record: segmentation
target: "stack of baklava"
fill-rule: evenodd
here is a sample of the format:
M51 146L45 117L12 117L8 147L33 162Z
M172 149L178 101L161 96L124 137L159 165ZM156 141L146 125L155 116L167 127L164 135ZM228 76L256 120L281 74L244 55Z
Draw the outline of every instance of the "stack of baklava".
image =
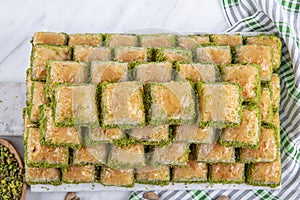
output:
M142 35L124 34L72 34L45 32L37 32L32 39L31 67L27 71L27 106L24 110L25 129L24 134L26 173L26 182L31 184L91 183L96 182L109 186L131 187L136 183L162 185L167 185L171 182L198 183L202 182L219 183L246 183L252 185L278 186L281 180L280 145L280 124L278 111L280 99L280 81L277 72L280 65L281 43L278 37L271 35L248 36L219 34L203 35L185 35L163 34Z

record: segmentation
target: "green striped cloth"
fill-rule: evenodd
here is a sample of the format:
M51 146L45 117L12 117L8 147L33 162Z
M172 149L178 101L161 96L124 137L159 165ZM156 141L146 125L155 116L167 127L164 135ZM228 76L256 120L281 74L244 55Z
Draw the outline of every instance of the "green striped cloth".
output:
M296 200L300 199L300 41L300 0L221 0L225 17L230 27L226 32L273 32L279 35L283 40L282 59L281 66L279 72L281 79L281 105L280 109L281 131L282 176L281 190L213 190L201 191L197 190L187 191L156 191L161 199L174 199L178 200L185 199L214 199L221 195L226 195L231 199L266 199L271 200L275 199L290 200ZM134 200L143 199L143 192L133 192L130 198Z

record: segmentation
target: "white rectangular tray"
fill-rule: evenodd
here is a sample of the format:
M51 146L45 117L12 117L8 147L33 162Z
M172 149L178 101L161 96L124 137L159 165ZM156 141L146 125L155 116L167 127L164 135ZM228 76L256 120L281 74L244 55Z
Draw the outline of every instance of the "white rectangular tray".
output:
M99 191L108 190L129 191L133 191L156 190L219 190L223 189L230 190L250 190L252 189L257 190L261 189L268 190L274 190L281 189L281 186L274 188L265 187L259 186L253 186L245 184L214 184L212 185L208 183L196 184L172 183L166 186L147 185L143 184L137 184L132 188L121 187L109 186L104 186L98 183L88 183L84 184L63 184L58 186L48 185L39 185L41 184L31 186L31 192L56 192L79 191ZM143 34L166 33L173 33L178 35L199 34L209 34L204 32L192 33L179 33L169 30L151 28L149 29L145 29L130 31L125 33L138 34ZM260 32L242 33L235 33L238 34L252 36L262 34L272 34L272 32ZM232 32L228 34L233 34Z
M137 184L132 188L121 187L109 186L104 186L98 183L87 183L85 184L63 184L58 186L48 185L39 185L41 184L31 186L31 192L54 192L89 191L102 191L106 190L127 191L135 191L158 190L225 190L223 189L230 190L261 190L259 189L268 190L276 190L281 189L281 186L274 188L265 187L259 186L254 186L243 184L216 184L210 185L209 183L197 184L172 183L166 186L149 185L141 184Z

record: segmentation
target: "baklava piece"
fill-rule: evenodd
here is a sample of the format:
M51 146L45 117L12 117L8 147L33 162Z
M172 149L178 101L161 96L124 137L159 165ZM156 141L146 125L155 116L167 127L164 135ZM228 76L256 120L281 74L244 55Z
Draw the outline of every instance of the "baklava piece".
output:
M76 45L73 49L73 59L76 61L82 62L86 62L90 63L95 60L107 61L112 60L112 52L111 48L103 47L94 47L90 46Z
M274 113L273 122L272 123L274 126L275 127L279 130L280 130L280 120L279 111L278 111Z
M171 131L168 125L163 125L159 126L147 126L140 128L130 130L129 133L130 138L134 139L136 143L141 143L147 145L162 145L166 144L170 142L170 133Z
M39 123L40 118L39 113L39 109L38 111L39 106L49 103L49 101L46 97L46 93L45 92L46 86L45 82L42 82L34 81L32 84L31 92L32 94L31 102L29 106L29 111L28 109L30 120L35 123Z
M206 44L210 43L210 41L209 36L199 35L188 35L186 36L178 36L177 39L178 45L179 47L191 50L197 45L202 44Z
M64 33L45 32L36 32L33 37L32 40L32 44L35 45L39 44L54 45L66 45L68 40L68 35Z
M101 169L100 178L101 185L102 184L106 186L110 186L129 187L133 187L135 183L134 172L134 170L132 169L121 169L123 170L112 169L105 166L104 165Z
M195 48L195 62L204 63L208 63L220 65L229 64L231 63L232 59L230 46L200 46Z
M227 147L223 146L218 143L214 144L197 144L195 150L196 161L198 162L217 163L234 163L235 161L235 151L234 147Z
M273 115L272 100L272 94L270 89L268 88L263 87L261 91L261 95L259 105L260 109L261 107L262 113L262 123L267 124L271 124L273 119Z
M137 168L135 171L136 182L139 183L144 184L163 185L168 185L170 180L170 168L167 166L151 166L149 165L143 168Z
M137 36L133 35L125 34L107 34L105 37L105 45L109 47L114 48L118 46L138 46L138 40Z
M40 129L38 128L29 128L27 140L27 145L25 148L25 155L26 165L30 167L40 167L44 168L53 167L57 168L62 167L68 165L69 155L69 153L68 148L62 147L54 147L42 146L40 142Z
M274 70L276 70L280 67L281 57L281 52L282 44L279 37L277 37L273 35L269 36L265 35L261 35L259 36L247 37L246 40L246 44L252 45L256 44L257 45L262 45L269 46L272 48L273 52L273 66Z
M60 146L69 147L74 149L79 148L81 148L82 144L82 139L79 127L56 127L53 119L52 110L49 106L45 105L39 108L41 118L40 122L40 126L41 140L42 145L51 146Z
M85 34L70 34L69 36L69 40L68 45L73 47L75 45L79 45L96 46L101 46L103 39L101 34L91 34L87 33Z
M221 34L214 34L210 36L213 43L218 45L222 45L237 46L243 45L243 39L241 35L237 35Z
M213 164L210 166L209 175L209 182L212 183L243 183L245 178L244 173L245 164L243 163L233 163L227 164L221 163L219 164Z
M174 141L178 142L182 142L200 144L209 144L213 143L215 136L215 129L212 127L207 127L201 128L197 126L199 125L179 125L175 127L175 134Z
M54 90L54 96L53 109L55 124L56 126L65 127L63 126L86 125L99 125L98 117L97 98L96 100L97 86L95 85L58 85Z
M276 136L278 139L279 142L280 140L280 120L279 111L276 111L274 114L272 125L273 129L274 127L276 131ZM278 144L280 145L280 141Z
M168 48L175 47L176 45L176 36L171 34L152 34L148 35L140 35L140 45L143 47L153 48L158 47L163 47Z
M57 60L61 61L70 60L72 59L72 50L70 47L66 46L61 46L41 45L34 45L32 49L31 60L32 74L31 78L33 79L31 80L36 80L45 81L46 79L46 66L48 61L53 60Z
M181 61L192 62L192 52L189 50L178 48L157 48L155 51L156 56L155 59L157 62L168 61L172 62L177 61Z
M102 128L98 126L99 127L86 127L86 129L84 133L84 138L87 146L94 146L98 144L109 143L113 143L116 141L120 141L125 139L126 137L126 135L124 131L120 129L116 128L108 129L102 129Z
M100 84L104 82L118 82L127 81L128 79L128 63L124 63L109 61L93 61L91 64L91 70L90 68L91 77L90 79L91 83L96 84Z
M22 109L22 116L24 124L24 127L27 128L34 127L38 127L38 124L34 123L31 121L29 116L28 109L27 107L26 107Z
M112 168L115 169L124 169L135 168L144 167L146 164L146 162L144 150L144 145L140 144L130 144L130 145L122 147L118 147L114 145L111 145L111 148L109 153L107 165Z
M274 188L279 186L281 182L282 169L281 162L281 156L279 155L277 160L272 162L264 163L252 163L247 166L246 177L246 183L250 185L263 186Z
M62 181L65 183L73 184L80 183L91 183L95 182L95 175L96 173L95 166L91 165L88 165L84 166L68 166L66 169L62 170Z
M32 72L32 68L28 68L26 71L26 106L30 105L30 102L32 98L32 85L33 81L31 80Z
M102 165L106 163L109 149L107 148L109 148L108 144L100 144L92 147L89 147L85 146L80 149L75 149L73 150L72 161L72 165L85 165L89 164L96 165Z
M188 80L194 82L200 82L198 81L205 82L216 82L220 79L220 75L218 70L216 66L212 64L208 64L194 63L190 64L182 63L178 63L176 66L177 72L176 79L179 80Z
M24 126L24 129L22 133L22 137L24 145L26 145L28 133L29 128L34 127L32 128L37 127L38 127L38 124L34 123L31 121L27 111L29 109L26 107L22 109L22 114Z
M241 102L241 90L239 86L235 84L222 82L224 83L198 83L198 91L199 113L199 127L211 126L221 128L231 127L235 127L239 126L242 117L241 116L242 109Z
M149 121L150 125L174 124L192 124L194 121L196 116L195 105L195 100L194 102L195 95L192 87L189 82L175 82L171 82L163 83L148 83L146 90L147 94L146 98L147 104Z
M142 83L136 82L122 82L118 83L102 84L102 91L103 91L101 99L102 123L102 127L106 129L109 128L124 128L124 129L140 127L144 126L145 122L145 115L143 101L143 94L144 92Z
M187 166L189 155L190 150L189 149L189 144L185 143L176 142L169 144L166 146L161 147L157 146L152 147L151 152L151 156L150 161L151 165L161 165L180 166Z
M273 58L271 48L267 46L253 45L244 45L236 47L235 51L236 51L235 63L246 64L256 64L260 66L261 68L261 80L264 81L269 81L271 80L272 70L272 64L273 66L272 60Z
M206 163L198 162L195 161L191 153L189 157L188 165L184 167L180 166L179 167L175 166L172 169L172 182L176 182L193 183L206 182L207 180L208 171L208 167Z
M279 109L280 103L280 78L278 74L272 74L271 80L270 83L269 83L272 94L272 105L274 110L277 111Z
M170 82L173 78L173 70L172 63L168 62L164 62L154 63L150 62L152 63L137 63L134 65L132 70L133 80L135 80L143 83L146 84L150 82Z
M47 96L51 98L52 98L53 90L55 84L64 83L74 84L87 83L88 81L89 66L85 63L70 61L52 61L48 63L47 70L46 87Z
M60 169L56 168L34 168L26 166L25 169L25 179L27 184L32 185L39 184L43 184L60 185L61 183L61 174Z
M257 149L259 143L259 139L261 123L261 110L258 108L243 108L242 115L243 117L241 123L239 127L231 128L227 128L223 129L223 130L220 137L220 143L225 146L235 146L233 147L240 148L245 147L253 149Z
M277 153L279 146L278 144L279 138L276 138L277 135L274 129L270 128L261 128L260 139L260 141L257 149L253 149L245 148L240 149L240 159L241 161L246 163L253 162L271 162L275 161L277 157Z
M255 104L257 104L260 98L260 67L256 65L240 65L237 64L233 65L229 65L222 67L222 77L224 82L238 83L242 88L242 92L243 101L248 102Z
M146 48L140 47L128 47L121 46L114 48L114 60L120 62L131 62L135 61L140 62L146 62L150 60L152 56L150 50Z

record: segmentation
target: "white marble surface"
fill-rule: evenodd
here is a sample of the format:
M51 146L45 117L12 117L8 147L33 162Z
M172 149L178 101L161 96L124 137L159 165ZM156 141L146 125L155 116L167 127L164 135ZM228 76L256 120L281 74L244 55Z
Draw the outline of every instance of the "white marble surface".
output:
M222 32L228 27L221 9L220 0L111 0L106 1L102 0L79 1L71 0L54 0L50 1L34 0L2 0L0 10L0 82L25 82L25 70L29 65L31 46L29 42L34 32L39 31L51 31L72 33L83 32L125 32L150 28L155 28L171 30L177 32ZM77 194L82 200L89 199L128 199L130 192L106 192L81 192ZM65 193L32 193L28 192L27 199L33 200L38 199L63 199Z
M102 0L79 1L71 0L53 0L49 1L33 0L2 0L0 10L0 81L25 81L25 70L29 65L30 51L31 47L29 41L34 32L39 31L63 31L68 33L85 32L125 32L138 29L153 28L169 29L178 32L220 32L226 29L228 25L226 23L221 9L219 0L113 0L106 1Z

